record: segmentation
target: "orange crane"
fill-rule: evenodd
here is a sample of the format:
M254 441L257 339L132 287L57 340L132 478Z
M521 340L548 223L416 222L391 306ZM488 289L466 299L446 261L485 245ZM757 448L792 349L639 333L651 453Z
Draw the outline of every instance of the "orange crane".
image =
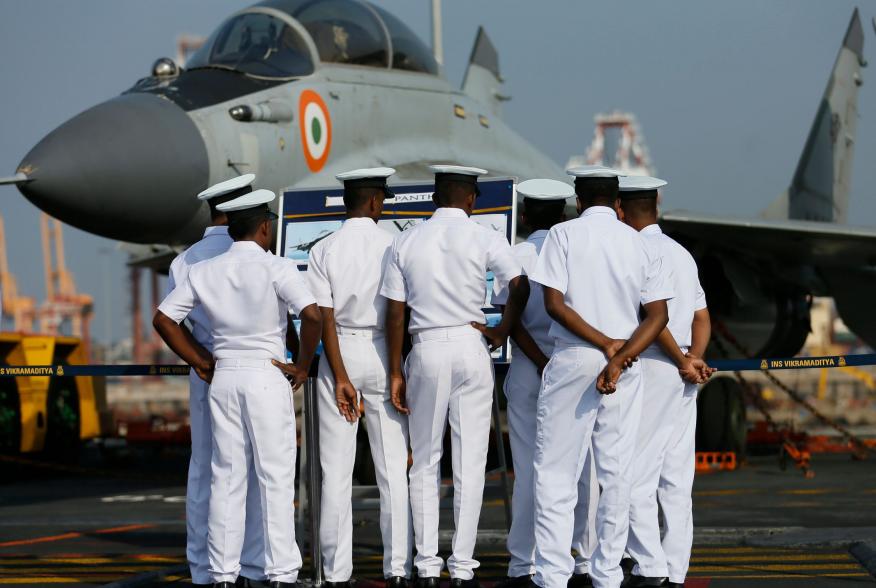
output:
M30 297L19 295L15 278L9 269L5 236L5 228L2 216L0 216L0 296L2 296L2 308L0 314L11 317L13 322L13 330L19 332L32 332L36 311L35 300Z
M69 334L82 340L86 358L90 358L90 322L93 311L93 300L91 296L77 292L73 277L66 267L61 222L41 212L41 231L46 283L47 299L39 309L40 331L46 334L57 335L69 325Z

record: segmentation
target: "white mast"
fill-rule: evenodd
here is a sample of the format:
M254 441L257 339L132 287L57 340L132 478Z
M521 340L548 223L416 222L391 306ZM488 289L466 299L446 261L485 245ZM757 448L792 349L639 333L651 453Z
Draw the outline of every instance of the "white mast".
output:
M443 67L443 51L442 28L442 21L441 0L431 0L432 16L431 22L432 26L432 39L433 55L439 65Z

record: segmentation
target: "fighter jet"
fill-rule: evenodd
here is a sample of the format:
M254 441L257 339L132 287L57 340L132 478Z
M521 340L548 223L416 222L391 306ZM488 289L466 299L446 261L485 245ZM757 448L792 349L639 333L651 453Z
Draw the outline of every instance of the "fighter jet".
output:
M190 196L209 185L241 173L256 172L260 188L335 186L334 173L356 167L393 166L402 182L429 179L427 165L435 161L481 166L495 175L567 179L560 167L514 132L501 118L503 96L498 54L483 29L479 31L461 89L453 88L440 74L434 55L401 21L382 8L360 0L267 0L229 16L181 69L165 58L129 90L80 114L50 133L25 156L15 175L0 182L14 183L31 202L59 219L102 236L145 244L181 245L197 239L208 221L207 209ZM712 312L751 354L781 356L799 351L809 330L809 302L812 295L833 295L848 327L876 347L876 319L868 309L876 270L876 230L845 226L855 133L857 96L863 65L863 29L855 10L789 190L760 220L738 220L676 211L663 214L664 228L688 246L699 262Z
M168 59L158 60L151 75L138 81L129 90L74 117L50 133L25 156L12 180L29 200L53 216L92 233L129 242L187 244L199 238L208 221L208 211L190 196L211 184L242 173L255 172L259 188L281 189L335 185L334 175L351 167L385 165L397 168L397 181L429 179L428 163L464 161L502 175L563 177L563 170L511 130L501 119L501 82L497 54L485 32L480 34L461 91L451 86L441 75L432 51L399 19L378 6L356 0L267 0L231 15L181 69Z
M749 354L759 356L792 356L801 349L810 330L810 305L812 296L832 296L845 323L871 346L876 347L876 319L869 310L871 295L876 284L876 229L846 226L857 116L857 97L862 81L861 70L866 64L863 54L863 27L856 8L850 22L789 188L756 219L737 219L676 211L663 213L661 223L667 232L690 248L698 262L711 311Z
M304 253L309 253L314 246L321 241L326 238L331 234L329 231L321 231L319 235L315 238L293 245L292 248L293 250Z

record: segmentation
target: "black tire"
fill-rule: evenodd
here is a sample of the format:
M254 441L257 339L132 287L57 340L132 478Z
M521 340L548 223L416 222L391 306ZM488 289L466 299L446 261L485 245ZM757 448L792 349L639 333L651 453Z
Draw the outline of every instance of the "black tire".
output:
M0 378L0 454L18 453L20 449L21 437L21 421L20 400L17 385L15 378Z
M53 377L50 383L47 398L47 425L45 451L49 456L68 457L74 455L78 452L80 441L80 416L78 390L75 377Z
M716 377L701 389L698 396L696 442L697 451L724 452L734 451L739 457L745 456L747 432L745 405L741 385L732 377Z

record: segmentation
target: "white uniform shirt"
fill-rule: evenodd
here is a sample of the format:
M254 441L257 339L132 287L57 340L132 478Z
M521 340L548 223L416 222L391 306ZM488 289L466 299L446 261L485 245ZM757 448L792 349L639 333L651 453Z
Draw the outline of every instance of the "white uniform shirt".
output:
M310 288L320 307L334 308L336 325L352 328L375 328L383 330L387 299L377 294L393 235L381 228L370 218L351 218L344 222L341 229L316 244L311 250L307 275Z
M170 293L177 285L184 283L188 276L190 269L194 264L217 256L227 251L234 241L229 237L227 226L211 226L206 229L203 238L181 253L172 261L169 271L166 295ZM213 343L209 321L203 308L198 304L188 316L188 320L191 325L191 331L194 338L207 349L212 351Z
M251 241L234 242L227 252L191 267L187 280L175 288L159 306L160 311L176 322L181 322L196 306L201 305L211 325L214 342L213 356L217 359L285 359L285 339L287 323L287 310L292 309L296 314L315 301L294 261L265 252L259 245Z
M541 285L535 282L530 283L530 294L526 305L521 315L521 323L545 355L550 356L554 346L554 339L549 335L549 330L553 322L545 310L543 289ZM537 261L545 239L548 234L548 230L538 230L529 235L525 242L517 244L512 248L516 259L521 265L525 274L530 275L535 269ZM506 305L509 294L507 284L502 284L500 289L493 296L492 301L494 305ZM516 345L512 339L511 344L516 353ZM496 280L495 284L499 287L500 283Z
M639 305L670 298L674 295L670 278L661 268L661 260L646 244L642 236L633 229L618 220L612 207L594 206L584 211L580 217L554 226L545 241L531 279L547 287L553 288L564 294L565 302L589 324L610 338L628 339L639 325ZM573 344L581 344L582 340L554 321L549 333L558 341Z
M640 233L645 239L648 246L654 250L662 259L663 271L671 273L675 296L668 302L669 320L668 327L678 346L687 349L691 346L693 316L695 311L706 308L705 294L699 282L697 265L689 252L681 245L663 233L658 224L652 224L642 229ZM660 350L655 342L651 347L652 350Z
M515 260L511 247L503 235L479 225L458 208L443 207L437 209L430 219L399 235L393 241L380 292L384 296L395 301L405 301L411 309L410 333L431 328L443 328L466 325L472 322L486 323L482 310L486 296L486 274L489 269L498 281L507 282L522 274L520 264Z

